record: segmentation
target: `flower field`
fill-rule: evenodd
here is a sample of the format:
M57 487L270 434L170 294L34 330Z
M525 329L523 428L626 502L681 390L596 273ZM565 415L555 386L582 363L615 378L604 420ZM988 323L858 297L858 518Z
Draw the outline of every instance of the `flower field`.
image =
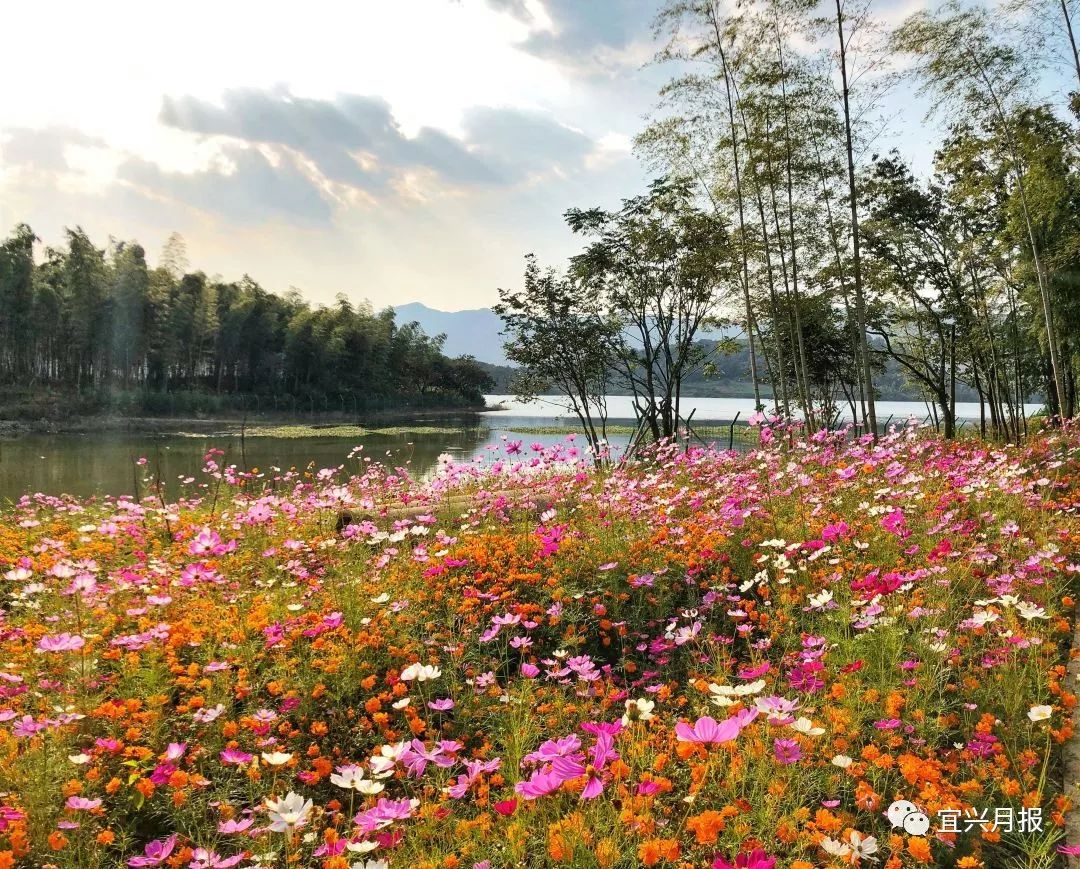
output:
M1080 431L1057 430L1017 447L940 440L912 426L875 442L823 435L802 443L776 432L745 454L666 447L631 465L595 474L569 443L552 449L513 442L482 468L448 463L428 482L353 454L341 468L314 472L239 471L214 450L180 502L166 503L145 480L136 496L87 502L36 495L0 513L0 867L453 867L568 866L583 867L1058 866L1065 862L1062 745L1069 740L1077 687L1066 680L1078 570ZM929 820L929 829L902 822L913 811Z

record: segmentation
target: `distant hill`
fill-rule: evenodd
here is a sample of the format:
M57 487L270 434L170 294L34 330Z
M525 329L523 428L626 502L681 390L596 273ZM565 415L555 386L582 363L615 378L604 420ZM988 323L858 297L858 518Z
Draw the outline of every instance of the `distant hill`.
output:
M504 366L508 364L501 335L502 323L498 316L490 309L478 309L449 312L432 309L421 303L410 303L394 307L399 324L416 321L428 335L434 336L441 333L447 335L442 353L451 358L464 355L471 355L479 361L493 365Z
M446 334L443 353L450 358L469 354L479 361L496 382L492 392L498 394L513 392L512 381L515 370L506 357L503 347L502 322L491 309L479 309L450 312L435 310L418 302L395 307L398 322L403 323L416 320L428 335ZM751 397L753 393L749 375L749 356L745 342L737 340L739 348L735 353L713 357L716 369L709 378L695 372L684 384L683 394L689 397ZM923 400L918 390L908 383L895 360L885 359L885 370L874 378L882 400ZM739 334L735 327L702 334L702 344L713 346L717 337ZM963 383L957 383L957 397L959 401L977 401L977 394ZM628 394L628 389L613 387L610 394ZM762 394L770 394L766 386Z

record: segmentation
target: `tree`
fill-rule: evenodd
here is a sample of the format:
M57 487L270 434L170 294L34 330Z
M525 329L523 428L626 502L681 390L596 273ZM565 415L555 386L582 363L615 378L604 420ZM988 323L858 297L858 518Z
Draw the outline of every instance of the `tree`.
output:
M493 308L504 322L508 339L505 346L507 358L520 367L514 389L520 398L528 400L553 388L566 400L568 409L577 417L596 463L601 465L605 459L607 412L606 397L615 360L614 349L618 340L618 325L604 315L597 296L587 282L562 276L551 269L541 271L534 255L527 255L522 290L499 289L500 303Z
M851 16L845 16L842 0L836 0L836 23L838 34L838 65L841 76L843 113L845 133L845 149L849 190L850 224L853 256L852 261L856 323L859 335L858 344L862 379L866 386L865 393L867 414L866 423L875 437L877 432L876 409L870 362L870 353L866 336L867 326L866 306L863 286L858 213L858 199L854 158L849 70L849 40L851 36L851 28L845 34L845 23ZM857 22L866 16L868 5L863 7L855 18Z
M940 13L933 15L923 11L910 16L893 36L896 49L912 56L916 60L911 72L921 80L923 90L935 92L937 99L936 108L947 104L977 120L997 127L1006 145L1009 169L1015 184L1039 293L1056 405L1059 410L1066 407L1064 375L1060 358L1060 343L1054 320L1049 276L1037 233L1025 181L1026 172L1015 125L1016 111L1029 93L1031 72L1021 52L1001 39L990 12L983 9L961 7L956 0L951 0Z
M6 365L14 379L26 378L30 369L32 349L33 332L30 328L34 302L33 274L34 270L33 247L38 240L28 225L19 223L11 236L0 245L0 344L3 348L0 353L6 356Z
M646 194L624 201L619 211L569 209L565 217L573 232L592 240L583 252L571 258L571 275L601 300L608 319L620 328L620 339L613 345L619 372L631 390L641 426L655 439L679 437L680 407L683 379L709 361L696 339L702 330L718 323L715 313L720 287L732 278L731 255L725 226L718 217L694 207L691 189L686 183L661 180L654 182Z

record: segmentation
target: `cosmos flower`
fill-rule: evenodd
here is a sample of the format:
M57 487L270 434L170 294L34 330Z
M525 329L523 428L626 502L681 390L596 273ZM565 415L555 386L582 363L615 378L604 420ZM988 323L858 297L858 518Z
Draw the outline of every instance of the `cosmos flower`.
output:
M82 636L69 634L65 632L57 635L47 635L41 638L37 646L38 652L51 653L60 653L70 651L76 651L84 647L86 641Z
M146 844L144 848L144 855L130 858L127 862L128 866L137 867L157 866L164 862L172 853L178 837L174 834L164 840L155 840Z
M432 681L442 675L442 671L436 666L414 663L405 668L400 675L400 679L406 682L415 680L419 682Z
M306 825L313 806L312 800L306 800L300 795L291 791L281 800L266 799L265 804L270 820L269 829L276 832L291 832Z
M737 718L729 718L719 723L710 716L700 717L693 726L683 721L676 725L675 731L678 741L712 744L735 740L743 727Z

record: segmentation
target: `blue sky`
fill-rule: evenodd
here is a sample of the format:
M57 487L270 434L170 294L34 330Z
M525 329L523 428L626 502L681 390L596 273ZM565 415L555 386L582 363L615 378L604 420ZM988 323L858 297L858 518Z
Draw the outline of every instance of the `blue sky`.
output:
M20 34L0 56L0 74L7 83L0 115L0 232L26 220L47 243L59 241L63 227L79 223L102 245L109 235L142 241L153 259L172 230L185 236L192 265L231 279L246 271L272 291L296 287L314 301L329 302L338 291L380 306L416 301L447 310L490 305L498 288L519 282L525 252L556 264L577 248L560 217L568 206L610 205L641 190L649 175L629 150L670 71L648 65L656 47L649 27L660 0L311 0L301 9L283 0L216 2L193 0L182 7L116 0L92 4L43 0L5 9L6 30ZM888 114L904 116L876 146L898 145L918 165L927 167L938 134L906 92L895 93ZM877 13L895 22L921 5L922 0L881 0Z

